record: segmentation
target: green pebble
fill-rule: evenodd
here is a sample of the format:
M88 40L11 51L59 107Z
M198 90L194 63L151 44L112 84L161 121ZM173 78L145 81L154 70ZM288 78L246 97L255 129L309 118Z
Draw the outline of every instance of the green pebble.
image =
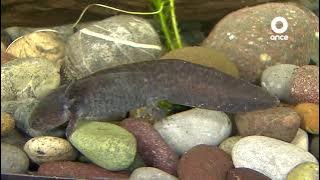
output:
M319 179L319 165L315 163L311 162L307 162L300 164L295 167L295 168L290 171L286 179L287 180L312 180Z
M88 122L77 126L76 130L73 133L69 138L70 142L84 155L90 160L97 165L102 167L108 170L114 171L123 170L129 167L133 162L136 154L137 148L137 143L135 137L130 133L126 130L119 126L110 123L100 122Z

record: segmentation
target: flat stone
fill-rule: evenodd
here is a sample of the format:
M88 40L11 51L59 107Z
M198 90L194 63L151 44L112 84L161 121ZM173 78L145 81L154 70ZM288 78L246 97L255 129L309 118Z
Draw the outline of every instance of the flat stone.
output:
M93 121L89 122L84 122L77 126L76 130L70 135L69 140L75 148L79 151L95 164L108 170L114 171L123 170L127 168L131 165L134 160L136 154L137 144L135 137L129 132L123 128L119 126L110 123L102 122L96 122Z
M130 176L130 180L152 180L178 180L178 178L159 169L151 167L141 167L132 172L132 173Z
M295 146L295 145L276 139L263 136L251 136L240 139L240 141L236 143L232 151L232 159L235 167L238 168L242 167L252 169L261 173L267 176L273 180L281 180L285 179L289 172L297 165L304 162L313 162L318 163L316 158L311 154L303 149Z
M214 145L218 145L231 134L232 124L228 116L223 112L196 108L186 111L182 112L169 116L162 120L154 124L154 128L158 131L167 144L173 149L180 155L186 152L195 146L201 144Z
M297 112L295 112L292 108L284 107L277 107L261 110L244 113L238 113L235 117L235 121L238 131L241 136L245 136L256 135L266 136L282 140L287 142L291 142L295 137L300 126L300 117Z
M1 142L1 173L26 173L29 167L29 160L26 154L19 148L15 146Z

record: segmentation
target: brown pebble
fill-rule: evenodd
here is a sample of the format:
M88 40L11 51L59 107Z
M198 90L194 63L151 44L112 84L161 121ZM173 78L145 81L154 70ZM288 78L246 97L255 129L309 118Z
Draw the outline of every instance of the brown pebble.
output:
M76 179L83 178L90 179L94 178L107 179L105 178L120 179L127 179L129 178L129 174L125 172L121 171L115 172L109 171L107 170L92 164L88 164L76 162L66 161L56 161L52 162L48 162L40 165L39 169L37 174L41 176L54 176L61 177L78 178Z
M236 126L240 136L245 136L258 135L265 136L281 140L288 142L291 142L294 138L300 126L300 121L301 119L297 112L294 111L294 109L286 107L276 107L274 108L270 108L268 109L236 114L235 119Z
M227 180L271 180L270 178L261 173L251 169L245 168L237 168L229 170L227 178Z
M178 156L169 146L162 138L160 134L154 129L152 125L140 119L128 118L121 122L121 126L126 129L130 132L136 137L138 145L138 152L141 156L147 166L151 166L157 168L175 176L178 174L176 172L179 159Z
M234 168L231 156L226 153L222 150L217 147L202 144L196 146L191 149L181 157L178 168L178 174L180 180L194 180L198 179L205 180L225 180L227 176L227 172L232 168Z
M306 65L308 66L303 66L299 68L295 69L292 78L291 91L291 95L297 103L303 103L307 102L312 103L319 104L319 67L310 65Z

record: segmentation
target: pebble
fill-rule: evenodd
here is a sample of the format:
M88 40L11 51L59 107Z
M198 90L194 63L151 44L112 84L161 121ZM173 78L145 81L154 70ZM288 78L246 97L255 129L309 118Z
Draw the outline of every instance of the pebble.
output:
M319 179L319 165L316 163L310 162L306 162L298 165L293 169L290 171L286 179L287 180L315 180Z
M261 79L261 86L266 89L269 93L276 96L281 100L287 102L291 102L290 92L291 92L290 88L292 75L295 69L299 68L300 67L292 64L276 64L278 65L271 66L265 69L262 74Z
M81 29L70 37L67 42L67 52L69 56L63 67L63 73L66 79L78 79L89 75L102 69L109 68L119 65L124 64L158 59L162 51L160 39L158 34L149 22L143 18L129 15L117 15L94 23Z
M226 152L227 154L231 155L232 153L233 146L243 137L239 136L233 136L231 137L230 137L226 139L221 143L220 142L219 148Z
M31 138L27 136L16 129L13 129L11 132L4 137L1 137L1 142L2 142L19 147L20 149L24 149L23 148L25 144L25 143Z
M63 137L65 134L65 129L64 127L60 127L47 131L41 131L35 130L31 128L30 124L32 120L31 115L33 111L33 110L39 102L37 99L28 99L28 100L21 102L18 103L16 110L15 110L13 115L16 121L16 127L23 132L28 135L32 137L43 136L50 136Z
M138 152L141 156L147 166L155 167L170 174L175 176L177 168L178 162L178 156L162 138L160 134L154 129L152 125L142 120L130 118L121 121L121 126L126 129L130 132L136 137L138 146Z
M36 31L25 35L13 41L5 51L19 58L34 58L45 59L58 64L62 63L66 55L65 52L65 44L63 40L58 33L52 30L39 30L41 31Z
M159 169L151 167L142 167L133 171L131 175L130 176L130 180L178 180L178 178L167 173Z
M291 108L285 107L277 107L261 110L244 113L238 113L235 117L235 121L238 131L241 136L245 136L256 135L266 136L282 140L287 142L291 142L295 137L300 126L300 118L298 114Z
M251 136L240 139L240 141L236 143L232 151L232 159L235 167L237 168L242 167L252 169L261 173L267 176L273 180L281 180L285 179L288 173L297 165L304 162L308 162L308 161L317 163L317 159L313 155L306 151L292 144L276 139L263 136Z
M234 77L239 77L239 72L237 68L234 63L229 60L224 54L214 49L205 47L200 47L194 46L192 47L186 47L174 50L171 51L162 56L161 59L180 59L193 63L198 64L212 68L214 68L220 71L230 75Z
M294 139L292 140L291 144L297 145L296 146L301 148L305 150L306 151L308 151L309 145L309 140L307 132L306 132L303 130L299 128L297 133Z
M319 134L319 106L318 104L308 103L301 103L294 107L296 112L300 115L301 119L301 128L312 134Z
M36 137L29 140L24 146L24 150L32 161L38 164L41 164L46 162L57 161L71 161L76 159L78 154L74 147L66 140L62 138L46 136L39 136L41 137Z
M19 148L15 146L1 142L1 173L24 173L28 170L29 166L29 160L26 154Z
M227 172L234 167L231 158L231 156L226 153L215 146L205 145L197 145L191 149L186 153L182 156L179 162L178 171L179 179L182 180L207 179L218 180L225 180L227 177Z
M17 58L11 54L7 53L8 52L1 51L1 65L13 60Z
M133 162L136 155L137 143L135 137L131 133L124 129L119 126L110 123L100 122L93 122L84 122L77 127L74 132L70 135L69 140L75 148L79 151L95 164L108 170L114 171L123 170L129 167Z
M14 118L10 114L3 112L1 112L1 137L7 135L13 131L15 127L15 122Z
M60 69L51 62L47 60L43 59L33 58L29 58L25 59L18 59L9 62L1 66L1 81L2 79L1 88L1 100L4 101L20 100L30 98L40 98L45 96L54 89L60 85Z
M231 13L226 16L216 24L205 41L201 45L205 47L210 47L226 53L230 60L236 64L239 70L241 78L254 82L259 80L263 71L268 67L277 64L292 64L300 66L308 64L312 55L315 50L316 34L319 30L319 21L317 16L311 11L305 8L299 7L292 3L265 3L260 5L250 7L246 7ZM273 19L278 16L284 17L290 26L283 35L287 35L289 39L284 41L276 40L271 40L271 35L278 35L272 31L270 24Z
M228 171L227 180L271 180L271 179L263 174L260 173L254 170L246 168L233 168L235 169L231 169Z
M218 145L231 134L232 124L228 116L223 112L203 109L195 108L190 110L182 112L169 116L162 120L154 124L154 128L158 131L164 140L176 153L180 155L186 152L195 146L201 144L214 145Z
M120 171L118 172L112 172L92 164L88 164L84 163L67 161L56 161L54 162L49 162L41 164L38 170L37 174L41 176L53 176L69 178L82 179L128 179L129 175L125 172Z
M311 144L310 151L315 157L319 159L319 136L316 136L312 138Z
M312 103L319 104L319 67L311 65L306 65L308 66L303 66L295 70L292 77L291 91L291 95L294 100L298 103Z

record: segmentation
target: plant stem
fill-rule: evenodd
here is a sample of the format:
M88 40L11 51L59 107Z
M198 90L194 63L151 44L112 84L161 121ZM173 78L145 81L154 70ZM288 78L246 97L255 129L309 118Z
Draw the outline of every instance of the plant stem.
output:
M172 27L174 32L176 45L176 48L182 48L182 44L181 39L178 28L175 12L175 7L174 0L169 0L170 2L170 11L171 19Z

